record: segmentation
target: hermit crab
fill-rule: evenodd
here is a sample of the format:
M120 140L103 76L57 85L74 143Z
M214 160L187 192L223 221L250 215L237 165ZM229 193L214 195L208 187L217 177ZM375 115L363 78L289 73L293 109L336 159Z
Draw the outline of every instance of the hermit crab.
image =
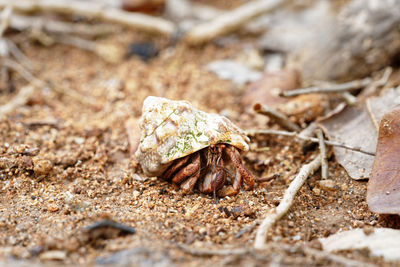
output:
M244 166L241 159L240 152L248 150L249 139L241 130L225 117L215 114L210 114L196 109L188 101L176 101L159 97L149 96L144 101L142 113L139 123L141 130L141 136L140 143L135 155L145 175L150 176L156 176L177 185L186 193L192 192L196 185L201 192L220 196L230 196L238 193L244 181L251 189L254 185L254 177Z

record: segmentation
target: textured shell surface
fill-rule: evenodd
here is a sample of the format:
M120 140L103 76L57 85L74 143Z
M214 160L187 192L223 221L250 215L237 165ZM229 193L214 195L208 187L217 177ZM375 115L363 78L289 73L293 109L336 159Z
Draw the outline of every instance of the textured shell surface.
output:
M145 99L139 124L141 129L141 135L140 144L135 155L141 166L145 174L149 176L160 176L165 170L174 160L193 153L213 144L226 143L234 146L243 151L247 151L248 147L249 139L242 130L225 117L215 114L206 113L195 108L188 101L177 101L159 97L150 96Z

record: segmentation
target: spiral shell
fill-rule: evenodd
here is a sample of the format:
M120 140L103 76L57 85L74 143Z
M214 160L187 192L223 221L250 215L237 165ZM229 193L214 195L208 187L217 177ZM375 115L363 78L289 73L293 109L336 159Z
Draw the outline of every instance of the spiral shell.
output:
M187 101L177 101L159 97L150 96L145 99L139 124L141 129L141 135L140 144L135 154L146 176L160 176L165 170L174 160L188 155L211 145L219 143L226 143L234 146L243 151L247 151L248 147L249 139L242 130L225 117L215 114L210 114L199 110L195 108Z

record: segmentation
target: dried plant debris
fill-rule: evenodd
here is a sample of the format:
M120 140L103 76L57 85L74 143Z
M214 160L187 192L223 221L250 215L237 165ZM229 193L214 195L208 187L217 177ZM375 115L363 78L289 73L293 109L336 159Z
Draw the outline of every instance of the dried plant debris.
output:
M367 99L367 107L370 114L372 120L377 129L379 128L379 124L380 118L382 118L384 114L400 105L400 86L396 88L393 88L389 89L380 97L374 97Z
M254 82L262 77L262 72L254 70L246 66L242 63L236 62L232 60L221 60L212 62L207 65L207 69L217 74L220 79L228 80L232 80L233 83L240 86L244 85L249 82Z
M281 91L293 90L300 86L300 77L298 72L292 69L286 69L275 73L266 73L258 80L250 84L247 88L241 100L243 106L248 107L252 107L254 104L259 103L273 107L282 104L287 103L290 99L278 96Z
M332 19L324 24L323 23L316 28L306 45L292 54L289 60L290 64L297 66L302 72L304 79L335 80L349 80L366 76L375 71L390 64L393 58L400 50L400 43L397 41L400 37L400 32L397 27L400 21L400 6L396 1L388 0L379 1L379 3L374 0L353 0L346 6Z
M375 120L379 123L382 115L395 107L400 96L400 87L388 90L384 95L378 97L374 97L369 100L370 105L365 105L361 108L357 107L349 107L338 113L319 122L320 125L330 139L333 139L354 147L359 147L367 151L375 151L378 137L377 130L374 121ZM346 170L352 179L358 179L369 178L372 168L374 157L337 147L335 147L334 152L338 161Z
M365 150L370 151L375 151L377 137L376 130L365 108L350 107L345 109L344 111L320 122L319 124L326 134L328 138L355 147L360 147ZM374 158L373 156L372 156L338 147L334 147L334 151L337 161L344 167L351 178L356 179L363 179L369 177Z
M368 249L373 256L382 257L386 260L391 261L400 261L400 230L385 228L376 228L371 232L364 229L355 229L338 233L325 238L320 238L319 240L323 246L323 250L331 252L338 251L360 249Z
M400 109L396 109L384 115L380 123L377 149L375 159L372 170L371 177L369 181L367 195L367 200L369 208L374 212L381 213L400 214Z

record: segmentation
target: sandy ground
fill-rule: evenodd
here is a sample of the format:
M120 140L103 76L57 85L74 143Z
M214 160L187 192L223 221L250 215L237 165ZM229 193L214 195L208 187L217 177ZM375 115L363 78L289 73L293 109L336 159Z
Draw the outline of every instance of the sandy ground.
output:
M334 182L333 188L320 188L320 172L312 176L301 189L290 212L276 224L268 234L268 241L273 244L269 250L222 256L195 255L179 247L179 243L194 248L205 248L211 251L221 248L250 248L253 244L257 221L281 200L284 191L301 166L318 153L316 148L307 148L289 138L271 137L252 139L253 146L268 147L264 152L243 154L247 166L257 176L264 177L277 174L271 181L257 184L253 190L242 190L238 195L221 199L215 204L213 198L197 191L187 196L161 179L151 178L144 181L134 171L134 163L130 160L129 146L125 123L128 118L139 118L144 98L149 95L188 100L198 107L208 112L222 112L243 128L265 127L265 120L255 115L245 115L239 100L243 92L227 81L222 81L203 67L212 60L236 56L251 40L244 40L226 47L209 44L202 48L168 47L166 40L130 31L123 31L98 42L115 44L125 50L133 42L151 41L161 48L160 55L147 63L136 57L129 58L118 64L110 64L91 53L63 45L45 47L26 40L21 34L10 36L34 63L37 77L49 83L49 88L37 89L27 104L18 108L0 121L0 264L49 264L48 260L56 259L63 264L122 264L134 263L138 266L163 266L174 265L197 266L206 264L259 266L267 263L283 265L338 265L324 257L315 257L303 251L302 246L311 245L318 248L317 238L331 235L340 230L388 226L387 220L368 211L366 203L366 181L352 181L332 156L329 160L329 173ZM109 219L135 228L135 235L108 229L88 231L86 227L104 219ZM0 104L10 101L26 83L19 75L13 75L16 91L1 88ZM340 255L364 262L384 265L383 260L370 257L368 251L348 251ZM79 93L83 98L78 99L55 91L51 87L59 87Z

